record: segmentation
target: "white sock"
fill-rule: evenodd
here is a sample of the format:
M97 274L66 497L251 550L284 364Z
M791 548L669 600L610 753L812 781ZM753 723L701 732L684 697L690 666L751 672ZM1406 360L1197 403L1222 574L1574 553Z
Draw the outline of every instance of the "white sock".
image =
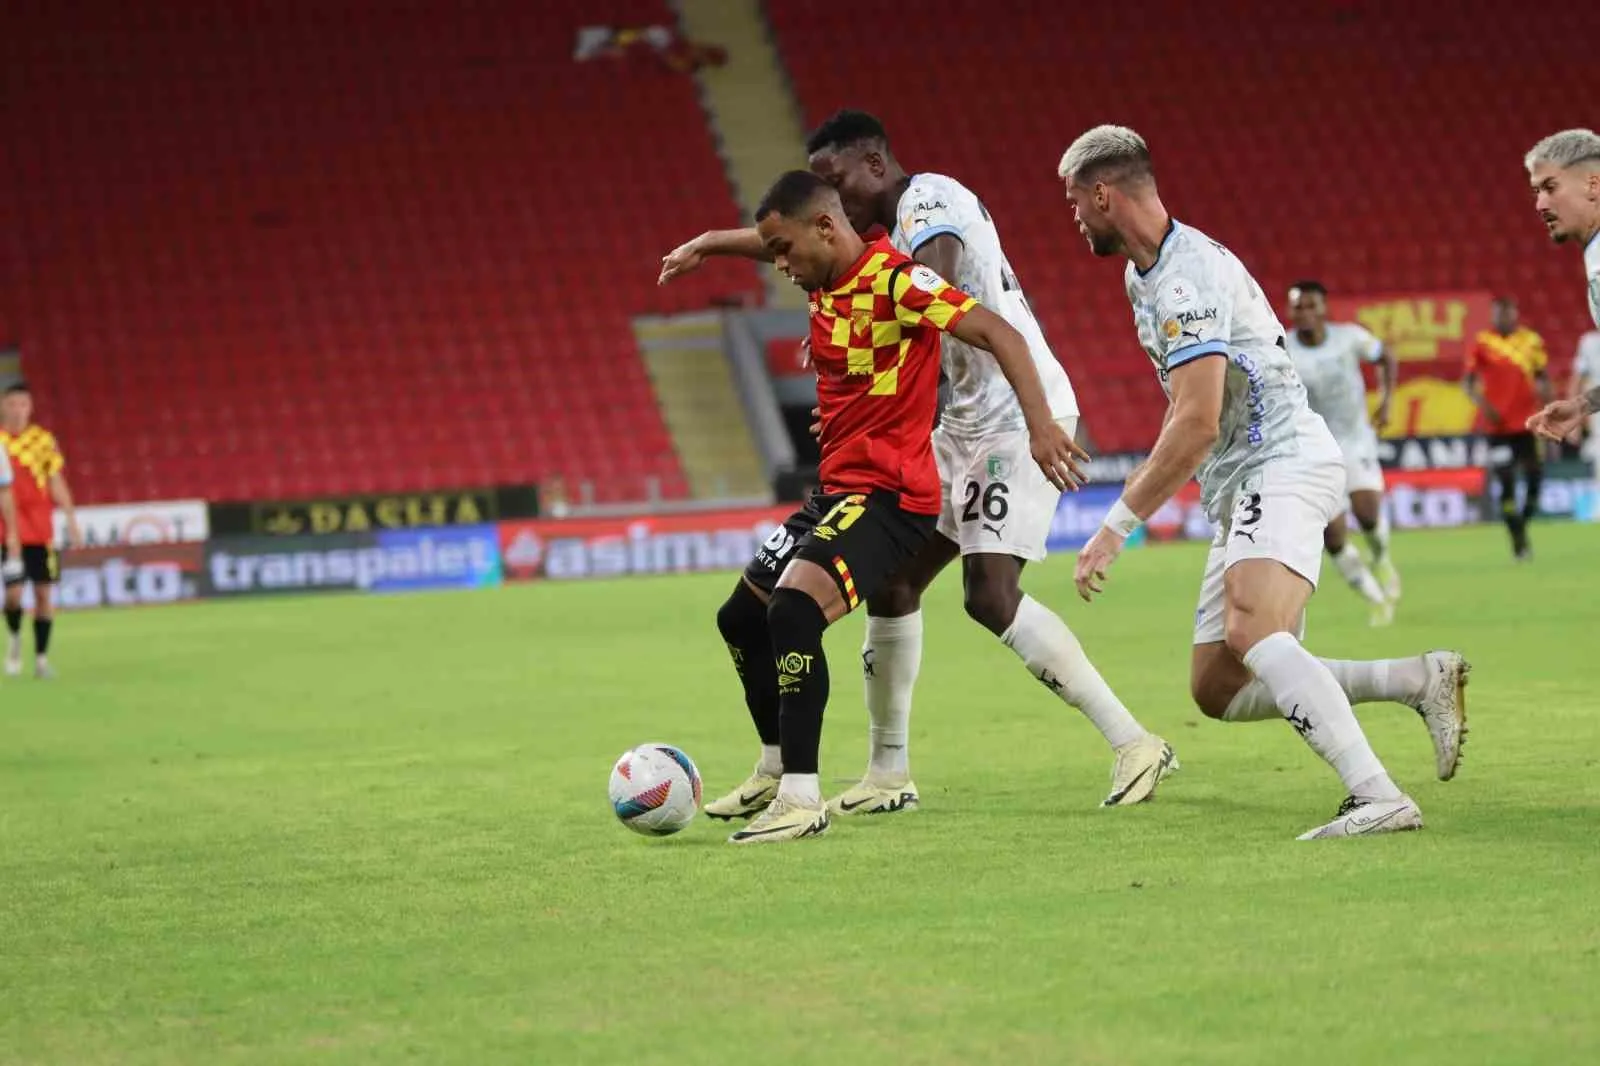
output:
M1272 694L1259 679L1253 679L1237 692L1223 714L1223 721L1245 722L1281 719L1282 715Z
M1420 700L1429 678L1426 664L1421 656L1411 658L1363 661L1321 660L1333 674L1352 704L1375 702L1392 702L1413 706Z
M1243 662L1273 695L1280 711L1312 749L1334 769L1350 793L1364 799L1397 799L1401 794L1368 744L1348 699L1330 670L1287 632L1277 632L1261 640L1245 654Z
M1364 531L1364 536L1372 554L1374 563L1382 561L1389 551L1390 529L1389 519L1385 510L1380 505L1378 521L1374 529L1369 531Z
M804 806L815 807L822 804L818 774L796 774L784 773L778 791L778 798L786 799Z
M1371 603L1380 604L1386 602L1386 596L1357 548L1351 543L1347 542L1342 550L1334 559L1336 567L1349 585Z
M1013 621L1000 639L1023 660L1030 672L1065 702L1081 711L1095 726L1115 750L1148 734L1115 695L1086 656L1079 642L1059 616L1025 594L1022 598Z
M1368 661L1320 660L1330 671L1352 704L1392 702L1412 707L1420 700L1429 676L1423 659L1419 656L1414 658ZM1224 713L1223 720L1242 722L1266 720L1281 717L1272 694L1258 678L1238 691Z
M766 776L781 777L783 772L782 768L781 747L777 745L763 745L761 747L761 755L757 768L757 772Z
M868 777L900 785L909 775L908 748L908 730L913 691L920 667L923 638L923 618L920 610L895 619L868 616L862 657L866 702L870 717Z

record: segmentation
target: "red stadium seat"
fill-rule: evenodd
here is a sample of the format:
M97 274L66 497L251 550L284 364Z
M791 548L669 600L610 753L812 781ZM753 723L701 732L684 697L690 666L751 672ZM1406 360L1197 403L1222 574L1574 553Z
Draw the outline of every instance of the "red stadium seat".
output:
M1299 276L1317 275L1336 291L1487 289L1515 294L1556 358L1567 358L1586 323L1580 267L1572 253L1552 251L1532 212L1521 161L1526 148L1555 129L1594 124L1593 48L1600 17L1592 6L1572 5L1531 20L1509 0L1471 0L1448 9L1371 0L1312 0L1289 11L1266 0L1230 0L1225 4L1064 5L1055 0L1016 0L960 21L917 17L900 4L856 5L842 33L835 5L819 0L767 0L767 14L809 126L843 105L869 109L883 118L906 165L949 172L977 190L1003 230L1009 255L1080 395L1086 425L1104 450L1149 446L1163 401L1134 340L1116 269L1087 255L1054 179L1058 157L1076 133L1105 120L1132 125L1150 140L1168 207L1232 247L1273 295ZM1148 383L1124 393L1117 384L1131 366ZM1514 85L1490 72L1517 71Z
M674 23L666 0L575 0L373 3L362 0L294 0L248 7L249 35L241 37L241 5L222 0L177 8L92 1L86 5L31 4L11 15L0 48L8 89L3 132L16 162L0 180L0 275L8 336L21 344L44 420L62 436L82 498L103 501L162 496L258 497L564 478L569 487L612 477L608 457L630 449L638 470L595 488L605 500L643 496L650 478L678 497L688 490L633 344L630 315L703 307L720 297L760 292L753 266L721 262L664 290L654 284L658 256L692 225L737 225L738 213L691 80L645 58L573 63L573 31L584 23ZM171 455L132 443L164 437L181 444Z

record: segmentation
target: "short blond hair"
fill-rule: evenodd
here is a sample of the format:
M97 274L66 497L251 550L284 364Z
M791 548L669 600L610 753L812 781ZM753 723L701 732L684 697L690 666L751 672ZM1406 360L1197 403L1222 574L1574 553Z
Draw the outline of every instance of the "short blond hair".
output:
M1574 128L1555 133L1539 141L1525 156L1525 166L1531 172L1538 163L1547 162L1563 169L1583 163L1600 164L1600 134L1585 128Z
M1131 178L1147 178L1153 176L1150 152L1145 139L1131 128L1108 124L1095 127L1080 135L1063 154L1058 169L1058 176L1069 182L1103 181L1113 183Z

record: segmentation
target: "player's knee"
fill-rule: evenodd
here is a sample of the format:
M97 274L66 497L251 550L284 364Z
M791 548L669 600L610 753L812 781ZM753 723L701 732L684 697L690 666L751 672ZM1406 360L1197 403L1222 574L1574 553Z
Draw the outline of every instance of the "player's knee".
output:
M1264 616L1247 606L1233 606L1227 613L1224 629L1224 642L1229 652L1240 661L1258 643L1276 629L1283 628L1272 626Z
M920 608L920 590L906 580L896 577L884 583L882 587L874 592L868 603L868 613L875 617L897 618L912 614Z
M822 607L807 593L795 588L779 587L773 594L766 608L766 621L774 649L798 647L820 641L822 633L827 628L827 619Z
M1223 718L1231 698L1231 694L1225 699L1220 698L1219 688L1208 676L1192 675L1190 690L1192 700L1199 711L1208 718L1219 720Z
M1020 590L1011 584L993 581L968 582L964 591L964 607L970 618L996 635L1004 634L1015 618L1021 597Z
M750 642L753 637L759 637L765 632L767 612L767 607L744 582L740 581L731 595L718 610L716 616L717 628L725 643L735 646L742 646Z

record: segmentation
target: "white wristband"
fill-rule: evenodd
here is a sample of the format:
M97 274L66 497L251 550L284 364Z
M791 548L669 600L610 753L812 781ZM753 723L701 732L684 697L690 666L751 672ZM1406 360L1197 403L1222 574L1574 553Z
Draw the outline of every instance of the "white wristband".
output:
M1112 532L1125 539L1138 529L1142 522L1120 496L1109 510L1103 522L1103 526Z

